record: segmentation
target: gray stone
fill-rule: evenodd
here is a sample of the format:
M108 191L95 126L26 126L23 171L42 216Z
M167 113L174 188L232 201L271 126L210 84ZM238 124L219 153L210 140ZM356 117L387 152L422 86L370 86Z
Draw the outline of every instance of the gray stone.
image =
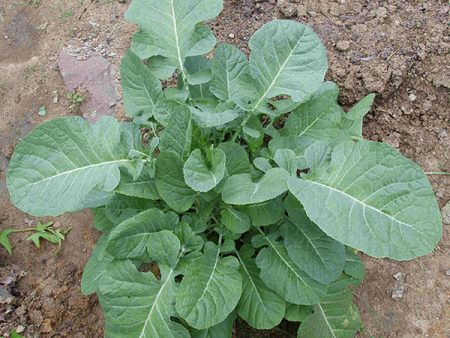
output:
M441 212L443 221L443 223L448 224L450 224L450 201L442 208Z

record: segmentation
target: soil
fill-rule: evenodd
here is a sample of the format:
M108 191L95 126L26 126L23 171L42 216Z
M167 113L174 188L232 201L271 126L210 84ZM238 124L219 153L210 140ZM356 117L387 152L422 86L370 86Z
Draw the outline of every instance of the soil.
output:
M338 83L341 89L340 102L349 107L370 92L377 92L377 98L373 111L367 116L364 130L366 138L389 143L429 172L450 171L450 86L448 6L447 1L357 0L324 1L314 0L225 0L225 7L220 17L210 23L219 40L234 44L246 51L249 38L255 30L271 19L287 16L310 25L322 38L329 52L330 68L327 78ZM17 210L9 201L5 181L5 171L15 145L36 125L58 116L81 114L79 105L75 106L66 98L67 89L58 67L58 57L63 50L80 61L95 56L102 56L111 63L114 84L119 91L117 67L135 28L124 21L123 15L130 1L96 0L63 1L59 0L0 0L0 228L19 227L50 219L36 219ZM80 280L83 268L99 235L91 226L92 216L86 211L52 219L60 229L71 229L58 254L54 254L54 247L45 242L39 250L26 240L26 233L12 236L13 257L0 248L0 272L8 271L17 278L10 291L14 297L0 316L0 335L7 337L9 330L21 326L26 337L101 337L103 333L103 318L95 296L85 297L80 294ZM367 267L367 278L355 292L355 300L362 314L364 327L360 337L450 337L450 278L446 273L450 268L450 227L447 223L441 243L433 253L413 261L401 262L363 257ZM258 333L239 323L236 329L236 337L295 337L295 327L287 322L275 330ZM450 201L450 176L429 175L440 207ZM122 115L123 107L120 101L111 106L114 113ZM392 298L392 289L405 288L401 298ZM47 108L45 117L37 114L41 106Z

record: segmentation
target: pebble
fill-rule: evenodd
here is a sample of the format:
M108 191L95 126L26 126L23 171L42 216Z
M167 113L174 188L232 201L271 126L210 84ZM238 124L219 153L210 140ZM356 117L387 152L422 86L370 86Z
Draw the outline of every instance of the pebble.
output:
M337 41L336 48L337 50L342 52L346 51L350 49L350 42L347 40L343 40L338 42Z
M450 201L442 208L441 212L443 221L443 223L448 224L450 224Z
M393 275L393 278L399 281L401 281L403 279L404 275L402 272L397 272L397 273Z
M399 299L403 297L403 292L404 294L405 289L403 285L398 284L398 285L395 286L392 291L392 298L395 299Z
M25 330L26 329L24 325L18 325L16 329L16 332L19 334L23 333Z
M448 276L450 276L450 270L448 270L444 273Z
M232 33L231 32L228 36L229 38L234 39L235 37L236 36Z
M410 93L408 97L411 102L414 102L417 98L417 97L414 93Z

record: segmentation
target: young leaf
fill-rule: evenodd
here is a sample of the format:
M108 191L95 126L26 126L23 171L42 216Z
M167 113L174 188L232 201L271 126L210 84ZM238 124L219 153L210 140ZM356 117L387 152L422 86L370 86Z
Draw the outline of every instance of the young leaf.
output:
M190 152L192 139L192 118L191 113L188 107L180 105L176 112L176 113L170 115L167 126L161 134L159 147L161 151L169 151L174 153L185 160Z
M255 33L248 43L251 50L250 59L251 73L256 80L258 94L251 105L253 109L260 109L259 106L266 100L281 95L290 95L293 101L298 102L306 100L318 89L324 78L327 67L326 50L317 35L308 27L297 22L284 20L275 20L266 24ZM252 82L249 86L255 86Z
M58 215L68 211L75 211L85 207L84 200L94 188L98 191L110 192L118 185L120 178L119 167L132 162L128 157L129 150L139 146L140 133L138 128L119 123L111 117L103 118L93 125L89 125L86 121L78 117L63 117L45 123L37 127L19 143L10 162L7 177L7 181L11 200L19 209L37 216Z
M285 215L283 206L283 202L281 196L280 197L260 203L241 206L237 209L246 213L250 218L252 225L257 227L260 226L265 226L274 224L281 220Z
M125 15L127 20L139 25L142 30L149 33L152 37L152 42L158 49L158 54L166 57L170 59L172 64L184 73L184 64L186 56L194 56L208 53L215 46L215 39L210 29L202 25L196 25L204 21L213 18L219 14L222 9L222 0L193 0L188 2L179 0L134 0Z
M225 166L226 160L225 153L219 149L207 149L208 159L206 162L200 149L195 149L190 155L183 167L184 178L187 185L197 192L206 192L212 189L220 183L224 176L226 167Z
M155 200L160 198L157 191L154 176L153 178L151 174L151 170L148 166L144 166L142 171L138 178L135 181L133 178L126 170L122 169L121 172L121 179L119 184L116 189L119 194L146 199Z
M148 68L133 52L128 51L122 60L121 65L121 74L125 109L128 115L133 117L142 114L152 116L155 105L163 96L162 88L160 82L152 73Z
M202 237L196 235L196 234L187 222L183 221L179 223L174 232L179 239L181 243L181 249L183 252L187 252L200 250L203 246L204 241L203 241Z
M231 313L238 303L242 290L242 282L241 277L237 269L238 263L234 257L220 258L220 250L218 246L213 246L206 250L204 255L189 265L185 272L176 297L176 309L178 313L188 324L197 329L204 329L222 322Z
M170 207L176 211L181 212L188 210L192 205L197 195L197 193L187 186L184 179L183 170L184 163L176 154L169 152L162 152L158 157L156 163L155 181L158 192L162 198Z
M348 247L346 247L346 258L344 268L344 272L350 276L357 279L361 281L364 279L365 275L365 267L363 262L360 257L356 254L354 250Z
M173 212L163 213L160 209L153 208L142 212L126 220L114 228L110 234L106 250L116 258L121 259L140 258L146 255L147 248L151 249L152 246L156 243L157 239L154 234L162 230L173 230L179 221L178 216ZM157 243L158 247L161 244Z
M265 236L265 241L268 246L260 251L256 259L256 264L261 270L260 275L265 284L289 302L296 304L312 305L318 303L321 297L326 292L326 286L312 279L295 264L288 255L283 245L269 236Z
M289 256L297 265L311 277L320 283L327 284L337 279L341 274L344 267L345 259L345 251L343 245L329 237L312 222L311 222L303 211L303 215L292 218L281 226L281 230L284 239L284 243Z
M342 287L339 283L335 283L328 286L327 293L319 303L315 305L313 314L306 318L299 328L298 333L298 338L350 338L354 337L357 331L361 328L362 324L357 308L352 302L352 291L347 287Z
M222 190L222 198L225 203L239 205L255 204L276 198L287 190L286 183L290 173L280 168L274 168L269 170L256 182L254 182L250 174L242 174L234 175L227 179Z
M191 107L191 112L194 120L197 125L202 128L206 128L219 127L233 121L239 117L240 111L236 109L228 109L221 111L216 111L217 107L214 111L212 111L205 109L202 111L194 107Z
M14 229L6 229L2 231L0 231L0 245L2 245L9 254L12 255L12 247L10 242L8 238L8 236L12 233Z
M226 228L234 233L241 234L239 233L244 233L249 230L250 226L250 218L246 213L239 211L228 205L225 205L221 212L221 220L223 224Z
M343 119L341 123L341 128L349 131L353 135L358 137L362 137L362 131L363 119L365 115L369 112L372 106L373 102L375 98L375 94L369 94L354 106L350 110L347 114L344 114Z
M333 150L332 161L329 166L321 167L307 175L303 179L291 178L288 184L290 192L302 203L309 218L331 237L343 243L375 257L388 257L401 260L409 259L429 253L436 245L442 233L440 212L430 184L423 172L418 166L387 145L368 141L346 142L339 145Z
M178 256L180 252L181 245L179 240L177 236L171 231L166 230L162 230L162 231L149 234L148 238L147 251L151 259L159 263L172 268L175 269L178 261Z
M211 62L206 57L202 56L195 56L186 58L185 63L187 82L192 85L197 85L209 82L211 78Z
M291 175L296 175L297 169L297 159L294 151L293 151L289 149L277 149L274 156L274 160L280 168L282 168L286 170Z
M162 337L173 338L189 338L189 332L181 325L170 319L176 315L173 303L175 299L175 274L174 270L161 267L161 279L157 280L151 272L143 273L139 272L130 260L113 262L103 278L99 290L99 300L104 312L105 320L105 336L116 338L133 338L137 337L146 338Z
M238 314L243 319L251 326L257 329L269 329L274 327L280 323L283 318L285 311L285 301L273 291L264 284L259 275L259 270L252 256L254 251L250 246L244 246L238 255L241 264L240 271L242 278L242 295L237 307Z
M226 157L226 171L228 176L239 174L248 173L251 171L251 166L247 152L245 151L243 147L235 143L227 142L219 144L218 148L224 152Z

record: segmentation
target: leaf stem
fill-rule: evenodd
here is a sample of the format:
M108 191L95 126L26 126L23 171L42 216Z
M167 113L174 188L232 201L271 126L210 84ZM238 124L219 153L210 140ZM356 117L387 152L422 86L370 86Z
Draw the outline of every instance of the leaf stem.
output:
M450 177L450 172L425 172L426 175L449 175Z
M238 128L233 135L231 139L231 142L235 142L236 140L243 128L247 123L253 115L252 114L253 110L249 112L248 113L248 114L244 119Z

